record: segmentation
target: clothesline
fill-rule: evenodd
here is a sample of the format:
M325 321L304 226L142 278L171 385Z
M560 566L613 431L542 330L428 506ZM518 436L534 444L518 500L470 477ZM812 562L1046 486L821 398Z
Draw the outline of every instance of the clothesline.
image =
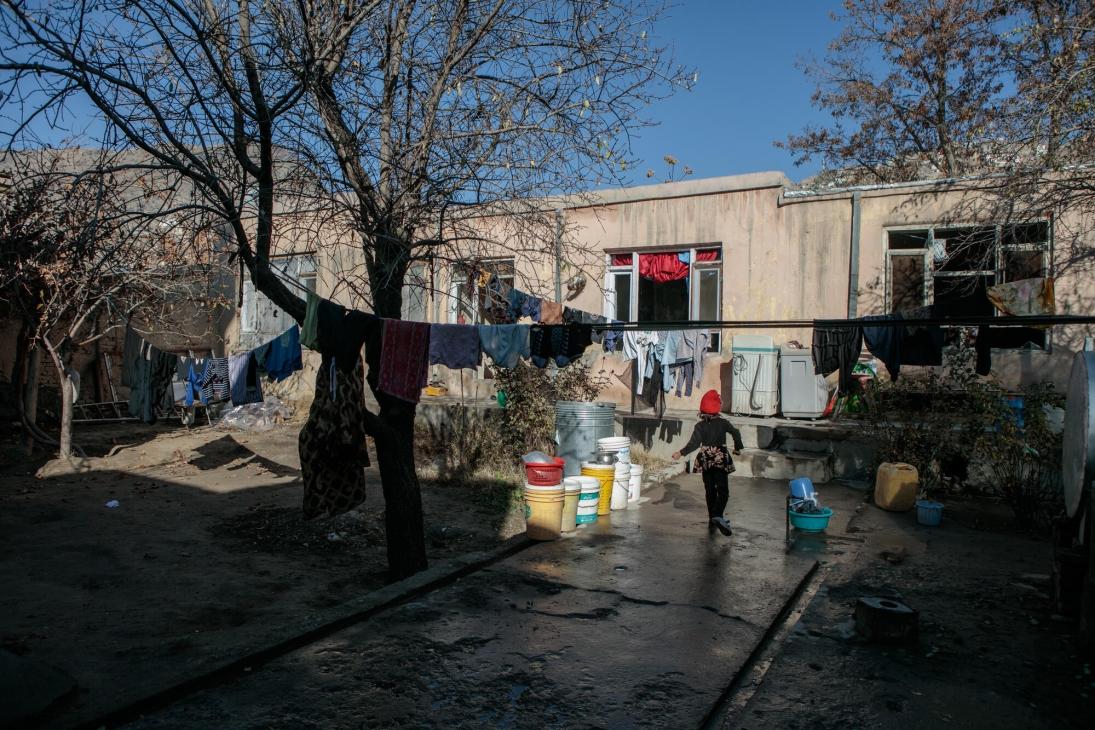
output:
M893 319L812 319L790 320L721 320L618 322L590 325L595 330L640 330L645 331L721 329L833 328L880 327L958 326L973 327L987 326L996 327L1042 327L1046 326L1095 324L1095 315L1025 315L1013 316L945 317Z

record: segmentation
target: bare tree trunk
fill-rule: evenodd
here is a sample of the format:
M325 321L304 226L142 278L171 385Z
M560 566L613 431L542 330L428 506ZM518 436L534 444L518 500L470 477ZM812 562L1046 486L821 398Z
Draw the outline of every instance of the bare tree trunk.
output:
M26 423L33 427L37 422L41 354L41 350L35 346L30 346L26 355L24 381L21 392L17 397L21 398L23 416ZM26 435L25 447L28 454L32 453L36 439L32 433L28 431Z
M376 450L385 501L385 522L390 580L396 581L428 568L426 552L420 483L416 471L414 428L417 405L382 393L378 387L380 347L366 345L366 356L369 366L368 382L380 406L379 417L369 430L376 442ZM374 312L381 317L399 318L401 309L401 277L398 284L384 287L374 293Z
M68 376L66 367L62 363L57 367L60 386L61 403L60 428L58 454L60 458L65 459L71 458L73 451L72 445L73 425L73 405L74 399L73 384Z

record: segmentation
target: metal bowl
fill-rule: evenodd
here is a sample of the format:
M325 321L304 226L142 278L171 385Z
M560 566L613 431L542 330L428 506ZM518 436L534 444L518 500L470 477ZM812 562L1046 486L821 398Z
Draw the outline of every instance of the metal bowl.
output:
M615 452L598 452L593 459L594 463L605 465L611 465L616 463L617 459Z

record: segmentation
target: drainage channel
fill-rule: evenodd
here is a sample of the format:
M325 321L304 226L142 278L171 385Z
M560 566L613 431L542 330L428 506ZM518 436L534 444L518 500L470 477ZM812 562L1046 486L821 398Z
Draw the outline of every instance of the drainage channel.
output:
M701 722L699 726L700 730L720 730L736 720L741 711L759 689L764 677L785 641L828 576L829 568L821 568L820 563L816 561L800 581L760 640Z
M122 706L88 721L73 726L81 730L97 730L117 727L136 720L204 690L213 688L254 672L264 665L285 655L314 643L342 630L368 620L384 611L415 600L523 551L537 543L522 537L460 567L400 593L389 599L326 622L275 644L268 646ZM391 590L397 583L380 590Z

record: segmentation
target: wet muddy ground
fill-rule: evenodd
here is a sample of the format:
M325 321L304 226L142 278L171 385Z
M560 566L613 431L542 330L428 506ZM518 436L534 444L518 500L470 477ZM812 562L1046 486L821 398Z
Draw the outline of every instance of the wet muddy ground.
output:
M0 494L0 649L61 669L76 679L79 689L47 724L65 727L293 634L294 626L340 612L338 607L383 585L387 580L382 501L378 477L372 473L368 499L361 508L335 519L304 522L300 512L301 489L296 451L297 426L287 425L260 435L209 430L152 432L152 439L130 444L132 433L104 429L97 432L108 444L82 439L106 455L115 440L123 446L110 458L97 460L94 471L44 478L8 470ZM436 562L495 545L523 528L518 511L495 494L427 482L423 487L430 560Z

